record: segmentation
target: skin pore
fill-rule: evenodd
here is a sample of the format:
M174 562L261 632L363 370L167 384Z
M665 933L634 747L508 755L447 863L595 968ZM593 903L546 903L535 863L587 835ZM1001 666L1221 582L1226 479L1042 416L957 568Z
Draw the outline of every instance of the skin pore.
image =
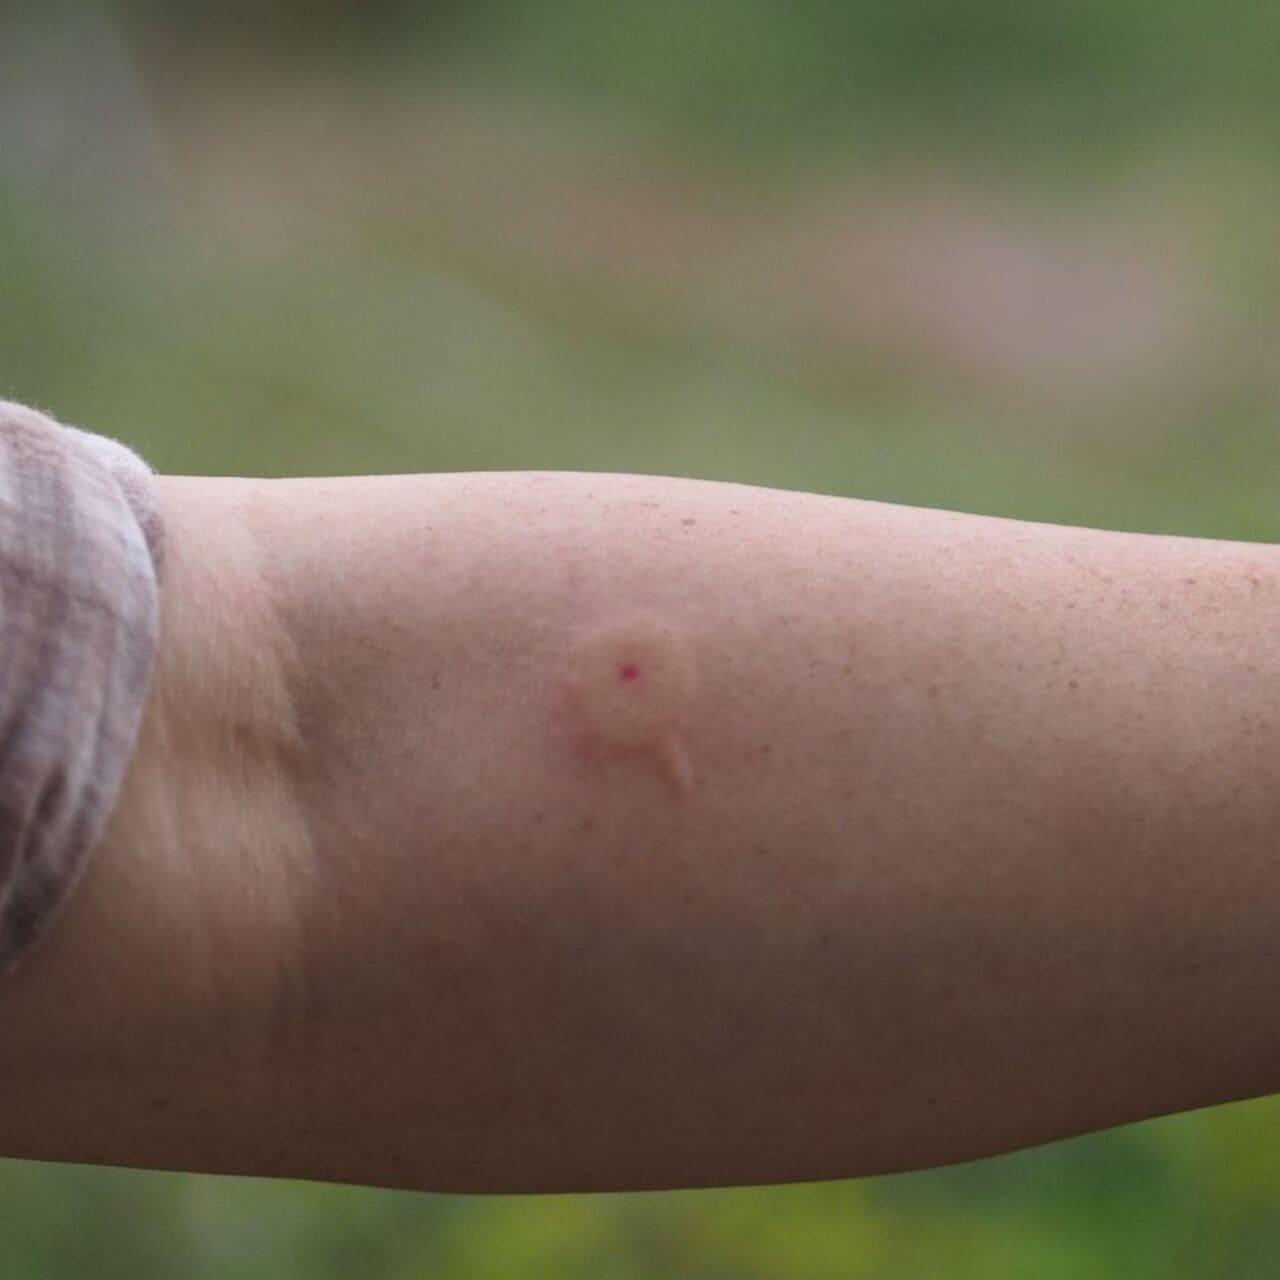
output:
M278 480L164 479L174 557L156 692L113 826L61 920L0 993L4 1154L458 1191L614 1190L846 1177L946 1163L1280 1088L1280 864L1273 853L1280 816L1280 562L1270 546L1077 529L706 481L558 472Z

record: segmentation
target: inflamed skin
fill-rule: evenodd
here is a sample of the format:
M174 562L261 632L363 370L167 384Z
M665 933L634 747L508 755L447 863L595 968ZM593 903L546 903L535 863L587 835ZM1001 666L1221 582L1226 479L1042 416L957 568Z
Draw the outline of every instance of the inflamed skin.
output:
M655 618L635 617L589 630L573 647L570 657L570 694L587 749L621 761L643 760L654 768L675 797L688 795L693 783L693 770L682 732L696 685L696 671L689 647L675 626Z

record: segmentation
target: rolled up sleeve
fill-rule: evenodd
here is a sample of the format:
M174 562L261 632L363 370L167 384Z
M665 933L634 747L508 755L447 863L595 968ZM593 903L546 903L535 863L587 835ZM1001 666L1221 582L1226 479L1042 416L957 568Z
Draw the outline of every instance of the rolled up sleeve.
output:
M13 971L43 935L71 893L111 815L135 746L150 686L158 640L164 539L152 472L136 453L108 437L69 427L22 406L0 401L0 979Z

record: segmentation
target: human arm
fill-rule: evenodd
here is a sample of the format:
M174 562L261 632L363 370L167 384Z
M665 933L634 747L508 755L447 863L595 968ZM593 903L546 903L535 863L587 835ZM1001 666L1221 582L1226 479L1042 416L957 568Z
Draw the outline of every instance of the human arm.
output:
M844 1177L951 1162L1280 1087L1273 997L1280 992L1280 871L1273 856L1279 751L1276 552L1263 546L1065 528L710 482L590 474L487 473L276 481L161 479L173 563L155 692L117 816L65 918L0 995L6 1039L0 1148L6 1154L465 1191L625 1189ZM628 631L676 648L650 735L617 732L616 706L598 689L599 655Z

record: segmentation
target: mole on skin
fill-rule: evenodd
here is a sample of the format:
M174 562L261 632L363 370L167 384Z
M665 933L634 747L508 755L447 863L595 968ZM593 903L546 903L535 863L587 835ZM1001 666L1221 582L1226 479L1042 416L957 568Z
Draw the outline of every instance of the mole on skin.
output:
M692 784L692 772L683 737L684 724L695 688L696 674L687 644L673 627L659 621L640 616L592 630L579 641L572 655L572 696L592 741L614 751L648 758L675 795L686 795Z

